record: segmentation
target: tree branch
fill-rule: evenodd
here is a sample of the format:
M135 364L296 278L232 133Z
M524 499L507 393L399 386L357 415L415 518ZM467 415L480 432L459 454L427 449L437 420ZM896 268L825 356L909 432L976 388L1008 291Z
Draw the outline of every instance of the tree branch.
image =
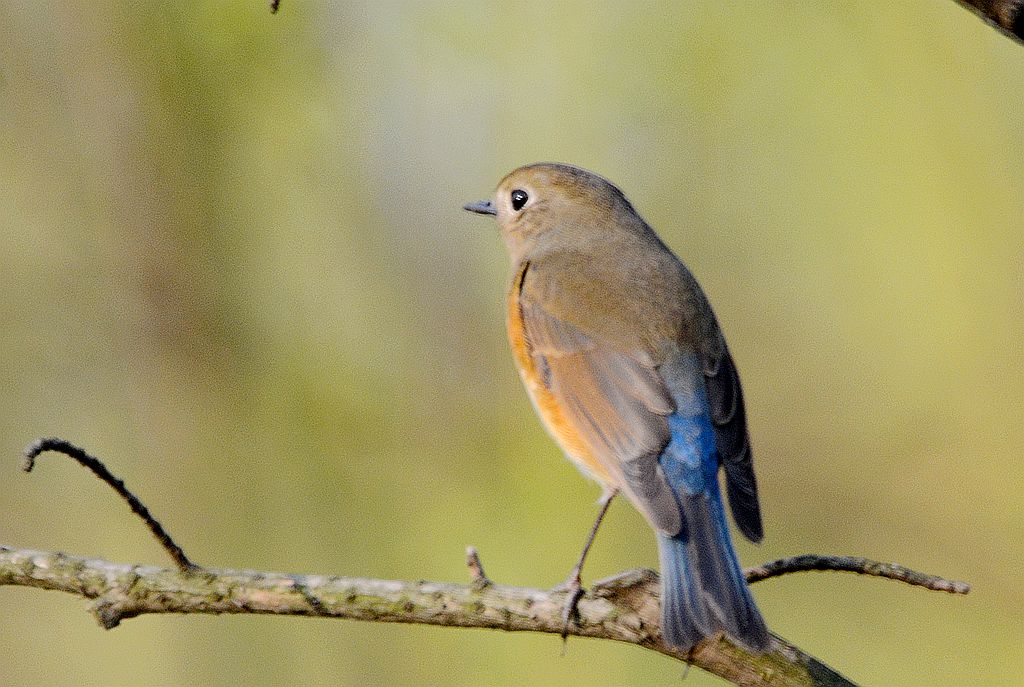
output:
M664 644L658 635L660 595L657 573L647 570L631 571L599 582L579 600L577 621L567 630L563 617L567 592L497 585L487 578L475 547L465 553L471 584L465 585L207 569L196 566L131 491L96 458L62 438L43 438L26 448L23 470L31 471L39 454L51 450L74 459L114 489L144 522L178 567L177 571L68 556L62 553L21 550L0 546L0 585L19 585L62 591L92 599L90 610L105 629L112 629L125 619L149 613L248 613L334 617L361 620L540 632L601 638L636 644L690 663L742 686L852 686L850 681L777 636L770 651L759 655L744 651L720 636L707 638L686 655ZM839 570L890 578L931 589L963 594L970 590L966 584L919 573L895 564L884 564L862 558L806 555L771 562L745 572L749 583L796 571Z
M1024 42L1024 0L957 0L958 3L974 12L992 26L1019 43Z
M125 619L152 613L242 613L345 618L355 620L485 628L562 634L564 592L500 585L487 580L475 550L467 553L472 583L467 585L213 569L175 570L76 557L57 552L21 550L0 546L0 585L16 585L56 590L91 599L90 610L104 628L112 629ZM719 636L704 641L688 656L662 644L659 634L659 587L656 573L637 569L597 583L579 602L579 621L568 634L636 644L692 664L741 686L849 686L853 683L779 637L772 650L763 655L750 654ZM748 571L748 579L755 581L799 570L846 570L887 577L963 594L968 586L952 581L935 587L936 578L863 559L803 556L774 562Z

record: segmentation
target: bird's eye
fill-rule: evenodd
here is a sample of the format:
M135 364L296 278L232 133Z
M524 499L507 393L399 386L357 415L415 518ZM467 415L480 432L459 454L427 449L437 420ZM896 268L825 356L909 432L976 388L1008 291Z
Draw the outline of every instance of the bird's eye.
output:
M520 189L512 190L510 197L512 206L515 211L521 210L529 199L528 193Z

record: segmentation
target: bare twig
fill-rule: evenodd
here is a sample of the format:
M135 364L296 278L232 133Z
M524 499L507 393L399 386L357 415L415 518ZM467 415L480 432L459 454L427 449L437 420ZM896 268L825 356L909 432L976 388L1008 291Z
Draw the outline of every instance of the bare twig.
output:
M810 571L842 571L888 578L935 591L942 591L954 594L967 594L970 590L970 585L966 582L951 580L918 572L894 563L883 563L860 557L844 556L826 556L811 554L805 554L766 563L760 566L749 568L744 571L747 581L751 583L788 573Z
M971 10L1000 32L1019 42L1024 42L1024 0L956 0L963 6Z
M26 448L22 468L26 472L31 472L34 467L36 458L43 452L52 451L67 455L91 471L100 479L107 484L126 501L133 512L141 518L154 536L167 552L182 572L195 571L201 569L190 560L161 525L150 513L146 506L125 486L124 482L112 474L102 462L85 451L65 440L57 438L40 438Z

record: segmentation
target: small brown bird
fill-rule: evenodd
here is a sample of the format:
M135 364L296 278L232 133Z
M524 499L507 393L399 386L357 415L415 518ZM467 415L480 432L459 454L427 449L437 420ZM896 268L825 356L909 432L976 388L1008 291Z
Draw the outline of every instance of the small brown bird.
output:
M657 532L662 570L662 633L665 643L686 651L706 637L721 631L750 650L763 651L770 645L770 635L748 589L732 545L718 480L719 468L723 468L733 520L748 539L760 542L763 532L739 378L708 300L693 276L644 221L619 189L597 174L564 164L542 163L515 169L500 182L492 199L466 205L465 210L496 217L514 267L507 298L508 336L524 383L547 429L578 467L604 487L601 510L569 582L575 591L570 604L579 600L581 566L609 502L621 490Z

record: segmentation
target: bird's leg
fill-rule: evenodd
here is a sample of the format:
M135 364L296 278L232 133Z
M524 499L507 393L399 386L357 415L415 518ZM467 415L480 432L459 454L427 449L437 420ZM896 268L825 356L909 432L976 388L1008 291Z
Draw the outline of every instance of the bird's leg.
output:
M601 498L597 517L589 533L577 562L564 582L556 587L557 590L569 592L563 611L563 629L562 638L565 639L572 624L578 616L577 604L584 593L581 580L581 572L586 558L593 543L600 525L608 510L612 501L619 491L614 488L606 488Z
M566 579L558 588L573 589L581 586L581 572L586 558L593 543L600 525L608 510L613 499L618 493L618 489L608 488L602 496L599 502L599 511L586 540L578 560Z

